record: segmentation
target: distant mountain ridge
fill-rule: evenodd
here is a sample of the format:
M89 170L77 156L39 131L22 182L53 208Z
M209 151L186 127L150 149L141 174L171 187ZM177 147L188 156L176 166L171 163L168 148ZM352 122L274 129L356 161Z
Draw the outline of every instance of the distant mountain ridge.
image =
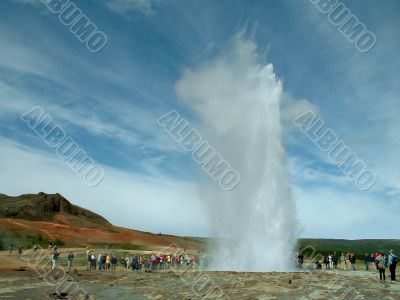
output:
M68 224L88 227L111 226L111 224L103 217L89 210L85 209L73 204L61 195L57 193L55 194L48 194L41 192L37 194L26 194L14 197L0 194L0 217L21 219L33 221L51 221L63 224Z

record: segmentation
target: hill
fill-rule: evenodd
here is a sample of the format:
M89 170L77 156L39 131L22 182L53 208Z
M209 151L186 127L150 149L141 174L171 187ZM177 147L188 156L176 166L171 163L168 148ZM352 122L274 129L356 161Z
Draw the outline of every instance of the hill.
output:
M114 226L103 217L89 210L76 206L59 194L37 193L39 194L27 194L15 197L0 194L0 246L5 247L9 244L30 246L34 243L42 243L44 247L49 239L61 245L78 246L99 246L112 245L129 249L141 249L163 247L173 244L183 248L192 249L204 248L204 243L187 238L169 235L155 234Z
M21 219L33 221L42 221L55 222L61 224L72 224L77 226L93 228L98 227L105 227L111 225L106 219L99 215L88 210L72 204L60 194L46 194L41 192L37 194L27 194L14 197L0 194L0 217L7 218Z

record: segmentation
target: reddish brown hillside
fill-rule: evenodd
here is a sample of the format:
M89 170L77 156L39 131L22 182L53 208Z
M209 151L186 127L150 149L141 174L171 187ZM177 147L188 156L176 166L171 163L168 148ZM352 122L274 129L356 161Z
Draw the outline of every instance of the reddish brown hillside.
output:
M154 234L115 226L111 224L103 217L80 207L72 204L62 196L58 194L50 194L40 193L11 197L0 194L0 234L7 236L40 236L46 240L61 240L68 245L84 246L100 244L125 245L129 244L154 247L155 246L167 246L173 244L183 248L193 249L197 249L201 247L201 243L188 238L166 235Z
M80 207L71 203L60 194L47 194L42 192L37 194L27 194L14 197L0 194L0 217L22 219L34 221L46 221L67 224L73 224L78 226L93 227L102 227L111 225L105 218L95 213Z

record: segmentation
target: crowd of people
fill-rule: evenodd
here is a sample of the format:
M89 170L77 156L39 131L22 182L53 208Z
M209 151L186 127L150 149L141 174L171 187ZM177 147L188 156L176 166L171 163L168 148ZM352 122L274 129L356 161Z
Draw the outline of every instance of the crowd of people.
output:
M365 271L369 271L375 269L379 272L380 280L386 280L386 270L388 267L391 275L391 280L394 281L396 280L396 267L398 258L391 249L388 256L381 252L377 252L370 255L366 253L364 259ZM347 270L351 270L356 271L357 269L356 265L357 259L356 255L353 253L341 253L340 257L336 252L335 252L324 256L322 261L317 260L313 263L315 263L315 269L322 269L324 263L326 270L332 270L336 269ZM297 252L297 260L298 266L301 270L303 268L304 260L304 254L301 252Z
M92 251L88 248L86 249L87 265L87 270L115 270L116 268L117 262L117 258L112 254L99 254L98 256Z
M371 265L375 264L375 268L379 271L380 276L380 280L386 280L386 276L385 272L388 267L391 275L391 280L394 281L396 280L396 267L398 258L397 257L394 253L392 249L391 251L390 249L388 257L383 253L378 252L369 256L365 253L365 258L364 260L367 272L370 268L370 264Z
M128 254L124 257L117 258L114 254L101 254L96 255L95 252L88 248L86 248L86 255L88 263L87 270L115 270L118 263L125 269L130 269L139 271L142 270L148 271L155 270L161 270L171 268L185 269L198 268L206 268L208 264L207 259L205 254L200 255L178 254L180 255L166 254L158 254L154 253L150 255L136 254Z
M124 257L117 258L113 253L97 254L87 246L85 253L87 262L87 271L94 270L115 271L118 264L126 269L150 271L161 270L172 268L185 269L207 269L208 265L208 259L205 253L193 254L189 255L184 253L176 255L170 254L154 253L145 255L143 254L128 254ZM370 255L366 253L364 259L365 271L370 271L375 269L379 272L380 280L386 280L386 269L389 269L392 282L396 280L396 267L398 259L393 250L390 250L388 256L381 252L377 252ZM315 260L315 269L322 269L324 264L326 270L334 270L336 269L357 271L356 263L358 259L354 253L342 253L339 255L335 252L324 256L321 261ZM60 253L56 245L49 241L48 251L51 255L52 269L56 268ZM75 256L70 250L66 256L67 262L67 272L71 271ZM301 251L296 254L298 266L301 270L303 267L305 256ZM22 256L22 246L18 247L18 256ZM36 243L33 247L34 255L39 248ZM13 251L14 245L9 245L10 255Z
M200 269L198 268L206 269L208 265L207 256L203 253L200 255L178 254L180 255L166 254L158 254L154 253L146 255L140 254L128 254L124 257L117 258L113 253L101 253L97 254L87 246L85 253L85 255L87 262L87 271L95 270L112 271L116 270L118 264L125 269L130 269L140 271L142 270L147 271L162 270L171 268L186 269ZM48 252L50 252L51 262L51 268L55 270L61 253L58 251L58 247L49 242ZM75 256L72 251L69 251L67 255L67 272L70 272ZM34 253L37 252L35 248Z

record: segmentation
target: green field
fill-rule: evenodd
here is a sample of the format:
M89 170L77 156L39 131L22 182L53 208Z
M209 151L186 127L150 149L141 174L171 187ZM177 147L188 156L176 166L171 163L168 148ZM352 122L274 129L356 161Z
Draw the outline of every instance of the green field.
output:
M319 253L323 255L335 252L340 253L354 253L359 258L364 257L365 253L371 254L372 253L379 252L388 253L391 248L396 252L400 252L400 240L383 240L371 239L355 240L333 239L300 239L298 247L300 250L305 249L305 253L309 254L315 249L317 253Z

